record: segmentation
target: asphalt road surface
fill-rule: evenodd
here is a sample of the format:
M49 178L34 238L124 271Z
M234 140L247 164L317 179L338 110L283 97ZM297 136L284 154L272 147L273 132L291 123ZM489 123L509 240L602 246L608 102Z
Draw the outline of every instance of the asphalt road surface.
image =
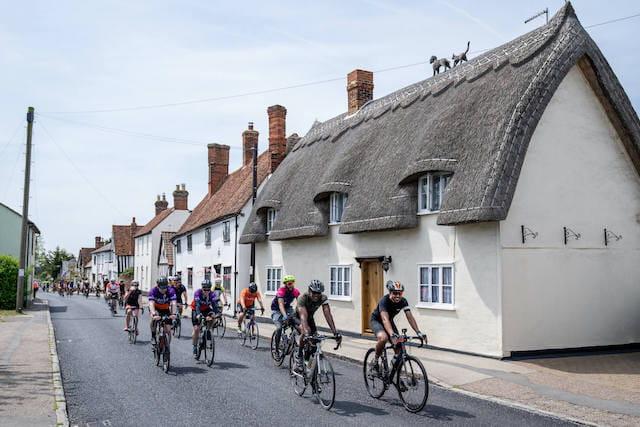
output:
M43 294L49 300L71 425L107 426L232 425L380 425L393 423L397 425L498 425L539 426L562 425L561 421L463 395L431 385L428 404L421 413L411 414L403 408L394 389L389 390L381 400L372 399L365 389L360 365L332 358L336 379L336 403L330 411L324 410L308 392L302 398L296 395L291 387L286 369L275 367L271 359L267 341L262 339L258 350L241 347L233 332L223 339L216 340L215 363L211 368L193 359L190 339L191 319L183 319L183 338L171 342L171 371L167 375L153 362L147 312L141 320L139 341L134 346L128 343L122 310L113 318L102 298L78 296L66 298L51 294Z

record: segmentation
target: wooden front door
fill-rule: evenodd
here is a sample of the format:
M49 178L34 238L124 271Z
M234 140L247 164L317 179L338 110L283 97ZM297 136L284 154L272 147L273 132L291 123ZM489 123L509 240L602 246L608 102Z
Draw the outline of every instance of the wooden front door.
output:
M374 309L383 295L383 269L380 261L374 260L370 261L364 261L361 263L362 285L362 327L363 333L372 333L369 320Z

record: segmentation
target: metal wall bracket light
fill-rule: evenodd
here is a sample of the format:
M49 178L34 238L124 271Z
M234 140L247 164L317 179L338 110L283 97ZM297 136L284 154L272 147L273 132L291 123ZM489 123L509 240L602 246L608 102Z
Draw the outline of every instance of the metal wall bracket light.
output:
M385 256L382 261L382 267L385 272L387 272L389 269L392 262L392 257L390 256Z
M536 237L540 234L537 232L535 232L528 228L523 225L521 225L522 244L526 244L525 243L528 237L530 237L533 239L538 238Z
M575 232L569 228L565 226L564 228L563 226L564 234L564 243L566 246L568 239L569 238L574 238L572 239L578 240L581 238L581 234Z
M619 235L611 231L606 228L604 228L604 240L605 246L608 246L609 241L613 240L618 241L622 239L622 235Z

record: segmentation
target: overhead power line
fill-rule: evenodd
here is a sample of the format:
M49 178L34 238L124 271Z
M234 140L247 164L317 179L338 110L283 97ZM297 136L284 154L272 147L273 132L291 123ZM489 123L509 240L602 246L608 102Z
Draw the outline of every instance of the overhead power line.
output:
M335 82L344 80L344 76L332 78L273 88L246 92L236 94L205 98L175 102L156 104L151 104L128 107L100 109L71 111L62 111L44 112L47 114L81 114L110 113L175 107L233 99L266 94ZM428 61L421 61L372 71L375 73L381 73L428 64ZM635 18L640 16L640 12L636 14L630 15L586 26L583 28L592 28ZM491 49L483 49L470 52L470 54L482 53Z

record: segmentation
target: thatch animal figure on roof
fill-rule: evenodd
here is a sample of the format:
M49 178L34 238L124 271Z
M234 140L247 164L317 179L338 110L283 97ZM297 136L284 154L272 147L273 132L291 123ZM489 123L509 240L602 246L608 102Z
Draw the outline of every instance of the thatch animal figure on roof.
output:
M445 58L441 58L439 59L435 56L431 56L430 61L429 61L432 65L433 69L433 73L434 77L435 75L440 73L440 68L443 67L445 71L451 68L451 66L449 60Z
M452 56L453 65L454 67L463 62L467 62L467 56L466 56L469 50L470 45L470 41L468 41L466 50L463 52L457 55L454 53Z

